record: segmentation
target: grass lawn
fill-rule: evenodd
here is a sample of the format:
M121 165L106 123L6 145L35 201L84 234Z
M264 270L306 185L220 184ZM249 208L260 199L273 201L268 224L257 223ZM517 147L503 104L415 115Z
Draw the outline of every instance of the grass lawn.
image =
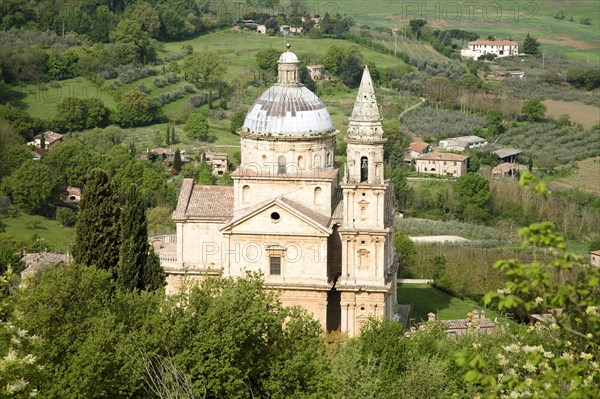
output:
M68 251L74 240L74 229L64 227L57 222L38 215L31 215L23 213L15 217L0 215L0 229L13 236L17 241L21 241L27 244L31 244L35 241L41 250L47 249L50 250ZM32 239L35 233L39 237L39 241Z
M438 319L442 320L459 319L464 319L470 311L475 309L480 310L484 308L472 300L462 300L447 294L427 284L399 284L397 293L398 303L403 304L413 304L413 312L411 317L415 318L416 322L423 320L427 320L427 314L430 312L436 313ZM506 318L491 310L486 309L487 318L494 320L497 316L499 320L506 320Z
M559 0L551 0L524 2L457 2L453 0L424 0L417 2L391 2L387 0L346 0L342 2L322 4L314 3L314 12L323 15L324 9L319 10L319 5L336 8L335 12L351 15L356 20L356 26L366 25L403 29L411 19L426 19L430 29L449 29L456 28L476 32L483 38L493 34L499 39L509 39L522 43L528 32L542 43L542 49L563 53L568 58L580 61L596 64L600 63L599 46L600 3L596 0L573 0L566 2ZM553 18L554 13L561 9L574 18L573 22ZM586 16L592 17L592 25L584 25L579 23L580 18Z

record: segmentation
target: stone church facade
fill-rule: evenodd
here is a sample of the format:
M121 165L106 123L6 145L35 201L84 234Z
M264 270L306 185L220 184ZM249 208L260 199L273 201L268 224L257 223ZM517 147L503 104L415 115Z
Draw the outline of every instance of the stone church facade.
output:
M161 262L167 273L168 291L178 291L186 280L203 279L207 276L242 277L249 271L262 272L266 287L277 290L284 305L299 305L308 310L328 330L340 330L352 336L358 333L362 324L370 317L393 317L396 306L396 279L397 261L394 249L394 196L392 188L384 176L383 151L383 128L369 71L366 67L350 120L347 138L347 162L342 171L334 159L337 132L326 108L316 95L299 83L299 60L289 49L279 59L278 82L264 92L249 111L241 131L241 165L232 175L234 186L201 186L188 179L184 180L173 217L178 233L160 250Z

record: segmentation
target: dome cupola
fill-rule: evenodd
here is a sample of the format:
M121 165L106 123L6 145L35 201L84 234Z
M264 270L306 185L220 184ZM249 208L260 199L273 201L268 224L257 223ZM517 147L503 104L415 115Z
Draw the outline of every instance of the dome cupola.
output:
M247 115L241 132L260 135L297 136L312 136L324 133L330 133L334 131L333 122L325 106L316 95L300 83L300 62L295 54L289 50L291 45L287 44L288 49L280 57L278 61L278 81L264 92L256 101L250 109Z

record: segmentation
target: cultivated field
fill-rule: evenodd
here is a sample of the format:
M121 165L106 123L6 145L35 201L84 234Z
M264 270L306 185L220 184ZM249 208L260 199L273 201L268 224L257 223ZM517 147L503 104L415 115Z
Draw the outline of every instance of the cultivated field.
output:
M583 104L578 102L571 102L551 100L545 100L544 103L547 107L547 116L557 119L563 114L569 115L571 122L580 124L585 128L590 128L600 123L600 108L590 105Z
M336 2L315 2L313 8L322 15L325 11L345 13L350 15L357 21L357 25L367 24L372 26L395 27L402 29L410 19L424 18L428 20L428 25L434 29L445 29L458 28L476 32L484 37L491 34L504 39L510 39L522 43L527 32L537 37L547 51L555 51L565 54L568 58L585 62L600 63L600 40L598 27L600 23L600 3L596 0L573 0L566 2L559 0L512 2L465 1L443 0L426 0L403 2L388 0L345 0ZM563 8L567 15L573 15L573 22L553 18L554 13ZM579 18L588 16L592 18L592 25L583 25L579 23Z
M600 157L586 159L578 162L577 164L576 172L568 177L557 180L552 183L561 187L576 188L594 193L600 195Z

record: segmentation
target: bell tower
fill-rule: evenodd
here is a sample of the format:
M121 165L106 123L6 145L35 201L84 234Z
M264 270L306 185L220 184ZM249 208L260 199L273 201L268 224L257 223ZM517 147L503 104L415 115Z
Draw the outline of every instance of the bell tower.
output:
M368 317L392 317L395 309L396 297L396 264L394 246L394 192L384 176L384 147L383 126L376 99L372 79L366 66L349 123L347 138L347 162L344 176L340 184L343 194L343 211L342 222L338 231L342 242L342 271L337 288L341 293L342 321L342 330L347 330L351 335L357 332Z

